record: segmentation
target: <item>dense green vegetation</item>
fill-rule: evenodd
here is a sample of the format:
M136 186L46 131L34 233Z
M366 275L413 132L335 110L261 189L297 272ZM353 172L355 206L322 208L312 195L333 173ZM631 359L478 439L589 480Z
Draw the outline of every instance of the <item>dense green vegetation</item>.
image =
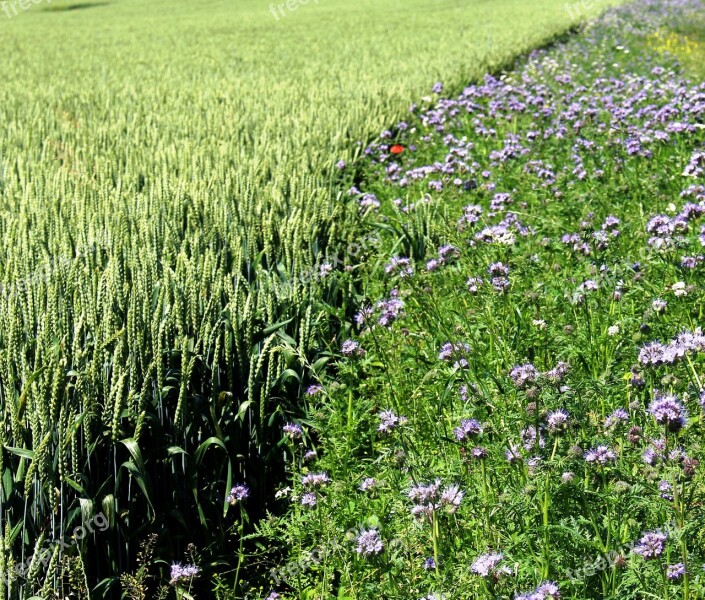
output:
M0 445L0 571L0 596L10 598L69 593L81 598L101 580L98 596L119 593L118 575L135 568L139 544L159 533L149 550L166 563L180 557L189 542L197 544L204 572L233 569L233 511L225 501L232 482L245 478L251 488L250 515L254 520L272 498L273 484L281 475L280 427L299 407L306 381L306 360L322 369L328 358L323 354L352 310L353 275L344 271L331 280L316 276L322 257L363 239L355 213L337 185L336 161L350 161L360 150L355 143L398 119L409 103L441 78L450 90L566 30L585 11L567 12L563 1L323 0L275 15L264 0L29 2L2 4L0 84L0 286ZM57 542L100 514L110 525L66 546ZM21 578L9 577L20 561L30 565Z
M705 84L701 65L687 59L698 51L705 6L701 1L648 0L612 11L582 34L545 51L536 51L508 72L466 87L461 94L429 98L367 149L363 177L351 182L368 235L377 237L374 254L356 265L366 291L349 338L339 345L336 369L311 387L298 438L292 426L282 433L290 450L290 479L278 494L287 511L258 524L265 547L286 547L288 559L271 564L269 598L375 598L563 600L693 600L705 597L705 336L702 329L705 312Z

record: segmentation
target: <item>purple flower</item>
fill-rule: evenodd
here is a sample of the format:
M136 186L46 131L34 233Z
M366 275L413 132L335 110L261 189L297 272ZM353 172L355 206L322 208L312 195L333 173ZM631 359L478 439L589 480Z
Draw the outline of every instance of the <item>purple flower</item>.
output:
M475 294L479 292L479 286L482 286L484 282L481 278L471 277L467 280L466 284L470 293Z
M454 435L457 440L461 442L466 440L467 438L479 435L482 431L482 426L476 419L462 419L459 427L454 428Z
M397 274L400 278L411 277L413 274L413 267L409 258L395 256L391 258L389 263L385 267L385 273L392 275Z
M601 445L586 452L585 457L586 462L591 463L598 463L602 465L605 465L612 461L616 460L616 455L608 446Z
M310 396L314 396L323 391L323 387L319 384L313 384L307 387L306 394Z
M344 356L363 355L365 351L360 347L359 342L349 339L342 343L341 351Z
M304 461L309 462L317 458L317 452L314 450L308 450L304 455Z
M344 169L346 166L346 165L345 161L341 160L336 163L336 168L340 170Z
M447 362L454 361L453 368L465 368L469 365L466 357L470 354L471 348L467 343L456 342L454 343L446 342L442 347L438 357L439 359Z
M564 432L568 425L569 417L569 413L564 409L559 409L549 413L547 417L547 427L550 433Z
M441 505L447 507L448 512L455 513L464 496L464 492L459 490L459 486L455 485L451 485L444 489L441 495Z
M486 448L479 446L474 448L471 451L471 456L476 459L481 460L479 459L484 459L487 457L488 453L486 449Z
M183 580L189 580L197 576L201 569L194 564L183 566L179 563L172 563L170 574L171 577L170 584L174 585Z
M472 564L470 568L471 572L482 577L488 577L496 572L498 566L503 559L503 553L490 553L479 556Z
M525 389L529 384L534 383L539 376L539 372L531 363L522 365L518 365L513 368L510 373L510 376L517 388L521 389Z
M283 426L283 431L289 438L293 440L297 439L301 439L303 432L302 428L298 424L288 423Z
M515 596L514 600L560 600L561 596L559 588L555 582L547 581L539 585L536 589L531 592L528 592Z
M508 266L500 262L492 263L488 268L488 273L495 276L504 276L508 275L510 270Z
M669 431L676 432L685 427L687 420L687 411L677 397L670 395L662 396L658 394L649 407L648 412L650 412L658 423L667 427Z
M647 532L639 539L633 550L633 552L648 560L659 557L663 553L668 536L664 533L660 532Z
M329 476L324 471L319 473L310 473L302 477L302 482L303 486L310 489L322 487L326 485L331 481Z
M520 432L523 447L527 450L532 450L538 442L538 448L543 448L545 445L545 440L541 434L542 432L540 428L538 431L534 425L530 425Z
M366 557L378 554L382 552L384 546L378 531L374 527L368 530L362 530L357 539L357 543L356 552L362 556Z
M317 504L317 498L314 492L307 492L302 496L301 501L301 505L311 508L315 507Z
M619 408L614 411L605 419L604 424L605 428L609 429L618 425L619 424L626 423L629 419L629 415L627 411L623 408Z
M678 563L676 564L668 565L666 572L667 578L671 580L677 580L681 578L685 575L686 571L686 566L682 563Z
M390 410L385 410L380 413L379 416L381 423L376 430L382 433L389 433L397 427L407 423L407 418L402 416L400 417L396 415Z
M428 571L428 570L432 570L436 568L436 563L433 557L429 557L424 561L423 568Z
M371 477L369 477L364 479L361 483L359 487L360 490L365 492L373 490L378 484L377 480Z
M236 485L231 489L229 494L226 499L229 504L233 506L239 502L243 501L249 497L250 493L249 489L244 485Z
M436 94L441 94L443 90L443 86L442 82L438 82L436 83L435 83L432 89L432 92Z

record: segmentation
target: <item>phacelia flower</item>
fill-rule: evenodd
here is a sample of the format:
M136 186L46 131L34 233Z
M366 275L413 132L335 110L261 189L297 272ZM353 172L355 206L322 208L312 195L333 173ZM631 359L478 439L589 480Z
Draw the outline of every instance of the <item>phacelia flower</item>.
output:
M301 427L298 424L288 423L283 426L283 431L289 438L293 440L297 439L301 439L303 432Z
M374 527L368 530L362 530L357 539L357 543L356 552L362 556L366 557L378 554L382 552L384 546L378 530Z
M226 499L229 504L233 506L249 497L250 493L249 489L243 485L236 485L231 489L229 494Z
M667 534L660 532L646 532L639 540L632 551L647 560L657 558L663 553L667 539Z
M377 429L381 433L389 433L397 427L407 423L407 418L402 416L397 416L390 410L384 410L379 415L380 421L381 421Z
M471 572L482 577L488 577L497 572L497 568L503 559L503 553L489 553L480 556L473 562L470 568Z
M461 442L471 437L479 435L482 431L482 426L476 419L463 419L458 427L454 428L453 432L456 439Z
M598 463L601 465L605 465L617 459L613 450L606 446L601 445L586 452L585 457L586 462L593 463Z
M658 423L667 427L669 431L676 432L683 428L687 422L687 411L677 397L670 395L660 396L658 394L647 410L652 414Z

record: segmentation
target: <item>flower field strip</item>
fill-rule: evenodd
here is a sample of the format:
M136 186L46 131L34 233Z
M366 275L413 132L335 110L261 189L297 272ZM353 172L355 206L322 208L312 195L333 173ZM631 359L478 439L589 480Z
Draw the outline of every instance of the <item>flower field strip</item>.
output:
M315 382L296 438L283 436L290 451L290 482L278 494L288 513L259 523L262 538L287 547L293 564L348 531L346 540L293 578L276 577L270 597L423 598L608 599L659 597L689 600L705 596L703 429L705 413L705 287L705 83L687 77L674 57L653 47L653 40L703 18L705 6L701 1L649 0L610 11L574 39L531 54L510 71L467 86L460 95L446 95L441 84L366 150L364 177L349 182L364 225L378 237L375 256L358 266L366 285L348 340L341 340L335 376ZM325 484L310 486L310 473Z

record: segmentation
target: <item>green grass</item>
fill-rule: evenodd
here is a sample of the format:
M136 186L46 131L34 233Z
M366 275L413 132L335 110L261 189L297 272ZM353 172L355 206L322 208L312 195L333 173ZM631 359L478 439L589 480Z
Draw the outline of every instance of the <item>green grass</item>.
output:
M563 1L319 0L276 20L265 1L118 0L102 2L57 1L34 4L9 19L0 11L0 119L4 126L0 147L0 398L3 494L0 517L7 530L0 552L2 566L31 555L35 541L70 533L88 514L104 511L111 521L110 531L80 544L67 555L83 554L91 586L101 577L114 592L117 574L134 565L137 544L152 530L162 534L158 554L166 560L177 557L192 540L215 562L232 560L231 541L224 533L231 519L222 506L230 481L246 473L261 507L270 496L280 454L271 444L302 392L304 367L279 346L285 341L310 358L337 335L354 290L350 277L337 287L306 276L325 252L342 247L360 234L338 186L333 164L357 155L356 141L369 138L399 118L413 99L426 94L437 79L453 89L566 30L572 23ZM0 596L61 588L58 558L46 569L37 567L22 588L0 582Z

